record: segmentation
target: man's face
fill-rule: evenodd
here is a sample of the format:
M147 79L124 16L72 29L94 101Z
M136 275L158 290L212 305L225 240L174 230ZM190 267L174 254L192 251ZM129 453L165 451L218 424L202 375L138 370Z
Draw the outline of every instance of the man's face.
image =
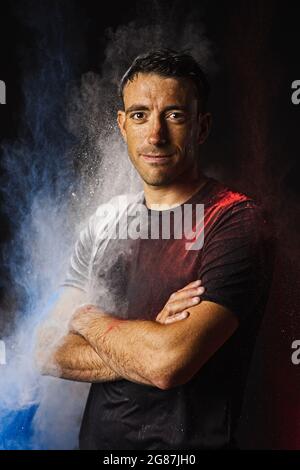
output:
M167 78L154 74L139 73L132 82L127 83L124 89L124 103L125 111L118 111L118 121L121 132L127 144L129 156L136 169L146 184L157 186L167 185L193 173L198 155L199 145L205 138L201 137L201 119L198 109L197 95L193 84L189 79Z

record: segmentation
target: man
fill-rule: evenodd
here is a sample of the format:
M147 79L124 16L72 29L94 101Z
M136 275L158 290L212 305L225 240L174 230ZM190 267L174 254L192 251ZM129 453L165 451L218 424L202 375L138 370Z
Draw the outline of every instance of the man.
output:
M146 210L147 217L161 224L165 214L170 214L171 226L170 237L142 238L130 240L103 237L104 227L96 213L82 232L74 250L63 294L56 307L53 317L61 317L61 325L68 312L73 314L67 329L60 328L64 336L43 361L42 373L55 375L68 379L92 382L80 432L80 449L209 449L232 448L251 354L257 330L267 298L269 275L265 248L267 240L261 210L247 196L232 191L201 172L200 148L208 136L212 117L207 111L208 82L201 68L190 55L169 50L156 50L137 57L122 79L120 89L124 108L118 112L118 125L127 145L130 159L143 181L144 192L134 201L126 204L130 211L138 201ZM195 215L196 206L204 205L204 242L195 249L187 249L186 238L176 236L176 215L187 203L192 207ZM195 223L195 241L203 235L203 225ZM114 198L111 202L115 207L121 198Z

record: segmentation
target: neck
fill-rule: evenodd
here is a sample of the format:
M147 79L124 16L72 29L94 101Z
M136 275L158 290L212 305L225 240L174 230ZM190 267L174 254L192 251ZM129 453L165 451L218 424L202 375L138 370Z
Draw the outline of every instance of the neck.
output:
M183 177L180 180L165 186L154 186L144 183L144 192L146 204L149 209L153 208L154 204L156 209L162 208L160 209L175 207L185 203L189 199L200 190L207 180L206 176L200 172L196 172L192 175Z

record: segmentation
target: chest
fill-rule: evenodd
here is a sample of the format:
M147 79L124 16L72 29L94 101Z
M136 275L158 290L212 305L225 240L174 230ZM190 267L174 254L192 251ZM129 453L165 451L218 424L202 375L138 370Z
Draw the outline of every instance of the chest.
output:
M163 307L171 294L197 278L200 265L201 251L187 250L183 240L162 240L141 239L134 240L113 241L101 263L94 263L93 274L93 289L98 297L98 303L104 302L109 300L113 308L122 309L122 317L135 318L153 319Z

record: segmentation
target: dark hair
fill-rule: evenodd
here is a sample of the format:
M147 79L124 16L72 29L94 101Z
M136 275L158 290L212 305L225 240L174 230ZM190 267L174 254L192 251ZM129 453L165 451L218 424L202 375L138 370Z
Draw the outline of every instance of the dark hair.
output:
M199 107L205 110L210 89L210 87L206 75L197 61L188 52L177 52L171 49L158 49L156 50L151 50L144 54L138 55L133 62L122 78L119 85L119 93L124 105L123 96L124 88L128 81L132 81L138 73L153 73L164 77L187 78L191 79L195 86L198 94Z

